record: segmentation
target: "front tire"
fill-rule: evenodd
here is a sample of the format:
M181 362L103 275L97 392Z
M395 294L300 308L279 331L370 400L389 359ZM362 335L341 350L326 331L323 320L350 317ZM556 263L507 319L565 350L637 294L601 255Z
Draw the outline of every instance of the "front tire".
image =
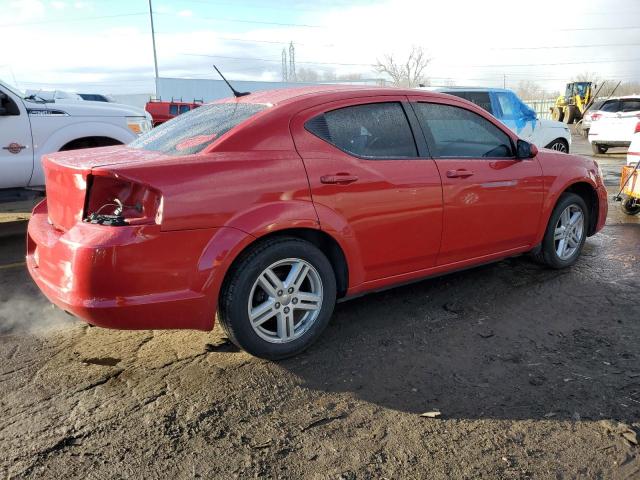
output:
M573 106L568 106L565 110L563 121L565 124L569 125L573 123L576 118L577 114L577 107Z
M558 107L553 107L552 109L552 113L551 115L553 120L561 122L563 119L564 113L562 109Z
M336 281L333 269L326 256L313 244L297 238L283 237L260 242L243 255L229 273L224 283L220 298L219 321L232 342L254 356L272 360L282 359L298 354L315 342L327 325L334 309L336 297Z
M564 268L573 264L579 257L587 237L587 227L589 223L588 208L583 198L573 193L563 193L560 198L550 217L546 231L540 249L533 255L536 260L552 268Z

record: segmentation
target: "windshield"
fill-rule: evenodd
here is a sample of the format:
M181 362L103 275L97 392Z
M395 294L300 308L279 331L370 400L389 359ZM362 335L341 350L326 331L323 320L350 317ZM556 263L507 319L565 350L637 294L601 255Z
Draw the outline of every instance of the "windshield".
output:
M8 90L15 95L21 98L25 98L25 93L17 88L3 81L0 81L0 86L7 89Z
M228 131L257 113L267 108L267 105L261 104L233 103L208 104L185 113L153 129L128 145L134 148L157 151L170 155L186 155L198 153L215 140Z

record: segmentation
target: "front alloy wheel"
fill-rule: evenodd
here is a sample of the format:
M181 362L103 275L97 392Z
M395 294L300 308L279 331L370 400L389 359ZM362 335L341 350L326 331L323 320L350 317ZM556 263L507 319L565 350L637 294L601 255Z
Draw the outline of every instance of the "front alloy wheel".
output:
M292 356L304 350L316 340L329 322L336 301L336 280L332 265L322 251L312 243L293 237L278 237L258 242L241 255L227 275L219 299L219 321L231 341L252 355L273 360Z
M578 259L587 237L589 221L589 210L583 198L577 194L568 192L561 195L549 219L542 244L532 252L534 259L553 268L562 268L570 266Z
M557 256L562 260L569 260L576 252L580 248L584 234L584 217L582 209L577 204L571 204L564 209L559 218L556 224L554 232L554 245Z

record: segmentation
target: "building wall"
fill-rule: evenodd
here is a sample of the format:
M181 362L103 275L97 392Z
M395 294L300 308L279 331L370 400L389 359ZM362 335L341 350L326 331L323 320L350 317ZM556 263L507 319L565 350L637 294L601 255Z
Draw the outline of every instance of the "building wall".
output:
M139 108L144 109L146 104L152 96L152 93L144 93L140 94L115 94L109 95L118 103L119 103Z

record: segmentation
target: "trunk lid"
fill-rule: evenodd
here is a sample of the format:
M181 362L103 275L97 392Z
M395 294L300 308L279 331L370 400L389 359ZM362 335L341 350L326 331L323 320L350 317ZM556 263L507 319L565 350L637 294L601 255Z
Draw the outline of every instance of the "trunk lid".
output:
M129 148L125 146L116 146L60 152L44 155L42 159L44 169L49 220L56 228L66 231L82 220L87 190L87 179L93 168L114 165L148 162L164 157L161 153L150 151Z

